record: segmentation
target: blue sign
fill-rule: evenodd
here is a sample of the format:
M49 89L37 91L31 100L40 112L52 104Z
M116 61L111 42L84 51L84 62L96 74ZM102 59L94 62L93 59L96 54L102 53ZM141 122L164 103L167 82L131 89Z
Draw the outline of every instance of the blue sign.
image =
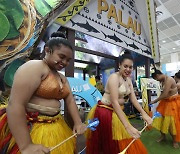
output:
M83 81L85 80L69 77L66 78L68 79L73 95L74 95L78 96L82 98L88 103L90 107L92 107L97 104L98 100L101 100L102 96L100 92L99 93L98 89L93 86L86 81Z

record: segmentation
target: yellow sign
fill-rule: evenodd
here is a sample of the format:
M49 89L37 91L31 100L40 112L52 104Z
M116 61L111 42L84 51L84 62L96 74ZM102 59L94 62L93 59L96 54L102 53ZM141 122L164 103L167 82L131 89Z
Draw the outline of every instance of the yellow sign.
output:
M89 79L89 83L94 86L96 85L96 81L94 76Z
M154 37L153 28L151 14L150 0L146 0L147 6L148 10L147 8L148 12L148 19L150 27L150 37L152 49L152 55L154 59L156 56L155 50Z
M148 98L147 91L147 78L141 78L141 85L142 99L142 103L143 101L142 105L143 109L147 112L146 113L150 114L149 113Z
M136 22L135 18L134 21L131 16L128 17L128 21L127 24L123 23L123 14L122 10L118 9L117 11L116 7L113 4L109 5L108 4L106 0L98 0L98 13L101 14L102 14L103 10L105 12L107 12L107 18L109 19L114 18L115 22L119 24L125 28L129 29L131 28L133 32L137 34L138 35L142 34L141 33L141 24Z
M91 0L76 0L75 2L62 12L58 18L57 18L56 22L62 25L64 25L75 15L79 12L81 11L81 9L85 7L90 1Z

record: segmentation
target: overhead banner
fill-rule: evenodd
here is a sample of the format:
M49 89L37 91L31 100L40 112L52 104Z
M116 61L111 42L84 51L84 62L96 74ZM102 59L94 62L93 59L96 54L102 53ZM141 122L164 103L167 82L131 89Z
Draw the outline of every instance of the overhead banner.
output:
M148 40L144 31L144 29L141 23L140 16L136 8L135 1L131 0L127 1L121 0L115 1L117 0L91 0L84 8L67 22L64 26L84 33L103 40L111 43L128 49L136 52L140 54L148 57L152 57L152 53L151 50L150 45L147 40ZM56 23L61 24L60 18L57 18Z
M88 4L90 0L77 0L72 4L68 7L68 8L64 10L58 18L58 22L62 25L66 24L71 18L75 15L84 7Z

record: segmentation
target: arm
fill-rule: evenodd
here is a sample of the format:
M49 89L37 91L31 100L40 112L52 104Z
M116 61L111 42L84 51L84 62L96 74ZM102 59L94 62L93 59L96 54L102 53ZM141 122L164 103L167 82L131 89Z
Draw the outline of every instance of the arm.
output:
M128 79L128 80L130 87L131 92L130 97L130 99L135 108L141 113L143 118L149 125L152 124L152 120L142 108L140 104L139 104L135 95L134 90L132 83L130 79Z
M108 88L110 92L110 97L112 104L114 110L120 120L124 126L125 128L131 136L135 138L139 138L140 136L140 134L137 129L134 128L128 121L119 104L118 100L119 94L119 89L118 91L119 85L119 76L116 74L112 74L109 78L107 84Z
M151 104L157 103L159 101L168 97L169 89L171 89L172 83L171 77L170 79L169 76L164 84L164 87L162 92L159 97L154 100L153 100Z
M25 109L26 105L29 101L34 92L40 83L42 74L39 72L41 72L37 65L32 62L28 62L19 68L16 73L14 79L14 81L11 92L10 99L7 109L8 124L12 133L21 152L25 149L29 147L28 146L32 144L28 128L27 129L26 111ZM32 78L33 75L33 80Z
M128 78L128 83L130 87L130 90L131 92L129 97L132 103L137 110L142 114L146 113L145 112L142 108L140 104L138 103L134 90L131 80L131 79Z
M80 134L85 133L83 132L87 129L86 128L85 124L82 124L82 122L80 118L79 112L75 101L73 96L68 82L66 78L66 85L68 88L70 92L69 94L64 100L67 105L69 112L73 120L74 124L73 132L76 133Z

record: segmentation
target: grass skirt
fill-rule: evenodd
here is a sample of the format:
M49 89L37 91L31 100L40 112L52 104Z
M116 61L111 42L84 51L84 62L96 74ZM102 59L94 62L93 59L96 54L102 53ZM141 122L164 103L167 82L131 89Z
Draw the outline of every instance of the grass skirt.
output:
M174 95L167 99L161 100L157 108L157 110L160 114L161 112L162 117L155 118L153 122L152 126L163 133L166 134L170 133L171 135L175 135L176 137L176 142L180 142L180 96L178 95Z
M87 143L86 154L116 154L122 151L126 148L126 147L132 140L132 138L128 133L114 111L112 107L104 105L99 101L97 105L91 109L91 110L88 115L87 119L89 119L98 118L100 122L96 130L97 131L93 131L87 130L86 133ZM140 140L138 139L130 146L126 153L127 154L147 154L147 150L146 149Z
M50 148L58 144L67 138L72 135L72 131L67 125L60 114L53 117L47 116L38 115L38 113L29 113L27 116L27 120L28 126L32 140L33 144L41 144L45 146ZM9 130L7 122L7 117L5 108L1 109L0 110L0 153L5 154L15 154L20 153L17 145ZM61 146L51 152L51 154L61 154L59 153L74 154L75 152L75 146L76 142L74 138L68 141Z

